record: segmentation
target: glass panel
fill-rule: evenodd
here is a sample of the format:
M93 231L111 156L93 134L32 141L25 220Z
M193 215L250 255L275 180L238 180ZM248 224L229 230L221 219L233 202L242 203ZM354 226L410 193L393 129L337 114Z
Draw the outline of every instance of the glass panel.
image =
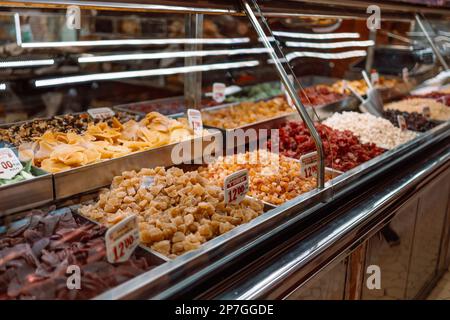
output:
M307 15L300 8L287 14L276 14L262 9L269 30L294 74L300 85L297 91L302 101L314 121L323 141L326 157L325 165L340 171L348 171L387 151L399 147L418 135L407 130L400 133L398 115L406 117L407 128L422 131L427 130L434 125L418 126L414 115L400 113L413 109L404 102L394 105L388 104L408 96L412 89L437 73L436 61L431 46L425 41L416 41L412 36L418 24L413 20L403 20L393 21L378 19L375 14L372 20L359 17L352 19L321 15ZM281 153L298 158L315 148L302 142L309 136L302 131L302 124L290 124L288 136L280 141ZM256 4L264 8L261 1L248 1ZM386 118L391 122L386 130ZM396 111L387 111L392 108Z

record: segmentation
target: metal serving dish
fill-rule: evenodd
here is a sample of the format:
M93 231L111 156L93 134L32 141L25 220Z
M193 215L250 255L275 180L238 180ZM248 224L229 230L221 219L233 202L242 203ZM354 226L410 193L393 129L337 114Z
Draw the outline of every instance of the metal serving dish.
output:
M270 137L270 129L277 128L289 120L296 120L301 119L296 111L291 113L269 118L256 122L243 125L235 128L228 129L210 126L204 124L205 128L217 130L221 132L224 145L224 150L226 154L230 154L243 151L242 148L249 144L257 144L260 139L260 130L267 130L267 136ZM228 108L241 103L232 103L203 109L202 112L207 111L214 111L226 108ZM249 135L244 136L243 139L236 139L235 134L237 130L241 130ZM250 135L250 131L254 131L257 135ZM230 140L231 146L228 145L228 140Z
M54 197L52 175L39 168L31 167L31 173L36 177L8 185L0 186L0 216L7 215L43 205L52 202Z
M213 143L216 144L220 142L220 132L208 129L208 133L201 137L186 140L180 143L174 143L164 146L134 153L117 158L108 160L53 174L55 194L55 200L67 198L71 196L96 190L102 187L109 185L114 177L125 171L136 170L146 167L167 166L176 164L172 158L172 152L175 152L177 146L186 145L190 145L190 153L185 158L190 161L197 161L201 158L206 147ZM201 145L201 150L194 149Z
M164 98L140 102L123 104L119 105L113 107L113 110L125 112L142 116L145 116L149 112L155 111L160 113L164 115L168 115L176 113L184 112L186 109L184 96L178 96L176 97ZM143 107L149 107L147 108L152 109L147 112L138 110Z
M18 229L23 226L27 224L30 219L33 212L29 212L25 211L17 214L17 216L12 216L12 218L17 217L6 225L0 225L0 239L10 228L14 229ZM167 261L167 258L162 258L160 255L148 250L144 247L137 247L134 253L140 257L144 257L147 261L152 267L149 271L163 264ZM99 224L92 221L77 213L76 206L72 206L68 207L62 207L54 210L49 213L49 215L62 215L68 212L72 212L72 214L89 223ZM123 284L127 282L121 283ZM106 255L105 258L106 261ZM83 267L80 268L83 269Z

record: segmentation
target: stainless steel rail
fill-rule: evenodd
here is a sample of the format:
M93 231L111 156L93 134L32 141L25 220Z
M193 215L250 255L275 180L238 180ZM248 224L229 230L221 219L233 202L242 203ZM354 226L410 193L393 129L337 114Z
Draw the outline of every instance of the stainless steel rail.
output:
M423 22L419 14L415 14L415 18L420 28L424 34L432 49L434 53L443 67L446 71L449 70L449 67L442 55L439 49L431 38L428 31L427 31Z
M71 5L75 5L85 9L138 11L145 12L188 13L221 14L235 14L242 15L243 13L239 8L239 1L211 0L200 0L193 2L178 0L170 0L166 1L158 0L126 0L116 1L88 0L84 1L80 0L18 0L4 1L0 1L0 6L29 8L31 7L48 8L59 8L63 9ZM354 17L367 18L366 9L369 5L373 5L374 1L336 0L293 0L277 1L274 0L270 1L265 1L263 6L267 16L283 16L296 15L303 16L310 15L333 17ZM412 20L415 13L421 13L446 19L450 19L450 8L442 6L438 7L425 6L411 3L396 3L384 1L380 2L375 3L380 7L383 13L382 18L406 18Z
M284 59L286 64L288 60L284 56L276 41L270 41L265 32L254 11L256 10L261 19L264 19L258 4L255 0L251 0L251 6L248 0L241 0L243 7L243 9L250 20L258 35L261 39L264 45L268 49L270 57L273 61L277 71L287 92L292 100L300 116L308 128L312 137L314 140L319 159L318 167L317 184L319 189L323 189L325 184L325 158L322 140L306 110L299 97L294 86L289 79L288 75L280 59ZM289 70L294 79L296 79L295 74L290 70ZM274 38L273 33L270 38Z
M267 241L275 235L281 233L287 228L300 222L307 218L312 218L318 210L328 204L319 201L327 196L330 203L342 195L354 194L355 190L371 181L382 173L405 161L426 148L440 143L450 136L450 123L445 123L409 143L390 151L355 168L334 179L332 183L326 183L324 190L316 190L302 195L272 210L244 225L238 227L204 244L201 249L184 254L176 259L139 276L118 287L106 292L98 297L98 299L134 299L145 298L166 299L188 295L191 289L200 283L211 280L217 273L242 259L242 256L250 252L258 245Z
M410 173L378 194L375 194L362 203L351 209L348 213L325 226L323 229L297 244L286 254L278 258L267 268L259 274L236 286L215 298L222 299L236 299L241 300L271 298L275 298L284 291L280 286L287 279L293 275L298 279L305 278L312 272L311 267L315 259L338 243L347 244L346 248L340 248L340 253L335 256L340 257L345 250L349 251L356 243L360 243L366 235L370 233L371 229L365 229L363 233L360 230L389 204L404 194L411 186L419 183L440 167L450 161L450 148L436 158L429 161L418 170ZM322 269L332 262L322 265ZM321 270L314 270L315 274ZM347 237L347 241L342 240Z

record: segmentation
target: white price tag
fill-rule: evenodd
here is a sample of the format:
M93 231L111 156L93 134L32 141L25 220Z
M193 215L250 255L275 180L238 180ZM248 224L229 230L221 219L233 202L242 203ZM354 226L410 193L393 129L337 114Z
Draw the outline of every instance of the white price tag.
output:
M201 136L202 134L203 129L203 125L201 113L199 110L193 109L188 109L187 113L189 125L192 127L196 136Z
M379 82L379 73L375 71L371 72L370 78L372 85L377 85Z
M403 131L407 130L407 124L404 116L402 115L397 115L398 127Z
M17 175L23 168L23 166L20 161L12 150L8 148L0 148L0 178L3 179L10 179Z
M223 83L214 83L213 86L213 100L219 103L223 102L225 100L226 94L225 95L226 85Z
M92 108L87 110L88 114L94 119L98 120L102 120L110 118L114 116L116 114L115 113L112 109L108 108Z
M245 197L249 189L249 177L247 169L243 169L227 176L224 180L224 198L225 204L232 203L237 204L241 202Z
M318 155L316 151L312 152L304 155L300 157L301 173L301 177L304 178L309 178L315 176L317 176L318 164Z
M154 180L156 179L152 176L144 176L142 179L140 187L146 189L154 185Z
M295 108L295 106L283 83L281 83L281 90L284 94L287 102L288 104L291 108ZM289 80L292 85L294 83L294 79L292 75L288 75Z
M424 106L422 110L422 113L425 118L430 119L431 115L431 110L429 106Z
M407 69L406 67L402 69L402 78L405 83L409 82L409 72L408 67Z
M138 219L136 215L134 215L126 218L112 227L106 232L105 239L107 256L108 262L113 263L117 263L127 261L130 257L138 245L140 240L139 235Z

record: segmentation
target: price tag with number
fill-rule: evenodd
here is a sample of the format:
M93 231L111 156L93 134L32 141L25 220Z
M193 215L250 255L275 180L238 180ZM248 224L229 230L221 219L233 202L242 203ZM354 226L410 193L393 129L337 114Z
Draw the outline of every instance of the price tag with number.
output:
M291 108L295 108L295 106L292 100L285 87L283 83L281 83L281 90L284 94L286 98L286 100L288 104ZM294 83L294 79L292 75L288 75L289 80L292 85Z
M405 117L402 115L397 115L397 119L399 128L403 131L405 131L407 129L407 125Z
M141 183L140 187L146 189L154 185L154 180L156 179L152 176L144 176L141 181Z
M423 116L428 119L430 119L431 115L431 110L429 106L425 106L424 108L423 106L422 112Z
M318 155L316 151L309 153L302 156L301 156L300 160L301 170L301 177L304 178L309 178L315 176L317 176L318 164Z
M245 197L249 189L249 177L247 169L243 169L227 176L224 181L224 192L225 204L233 203L236 204L240 203Z
M213 100L219 103L223 102L225 100L226 94L225 95L226 85L223 83L214 83L213 86Z
M377 85L379 82L379 73L377 71L373 70L370 75L370 78L372 85Z
M112 109L108 108L92 108L87 110L88 113L93 119L98 120L104 120L112 117L116 114L115 113Z
M3 179L10 179L17 175L23 168L23 166L20 161L12 150L8 148L0 148L0 178Z
M408 67L407 69L406 67L402 69L402 76L403 80L405 83L409 82L409 72Z
M108 230L105 236L106 249L108 262L113 263L117 263L127 261L130 257L138 245L140 240L139 235L138 219L136 215L134 215L126 218L120 222L109 229Z
M195 109L188 109L187 113L189 125L193 128L195 136L196 135L202 135L203 127L202 117L200 111Z

